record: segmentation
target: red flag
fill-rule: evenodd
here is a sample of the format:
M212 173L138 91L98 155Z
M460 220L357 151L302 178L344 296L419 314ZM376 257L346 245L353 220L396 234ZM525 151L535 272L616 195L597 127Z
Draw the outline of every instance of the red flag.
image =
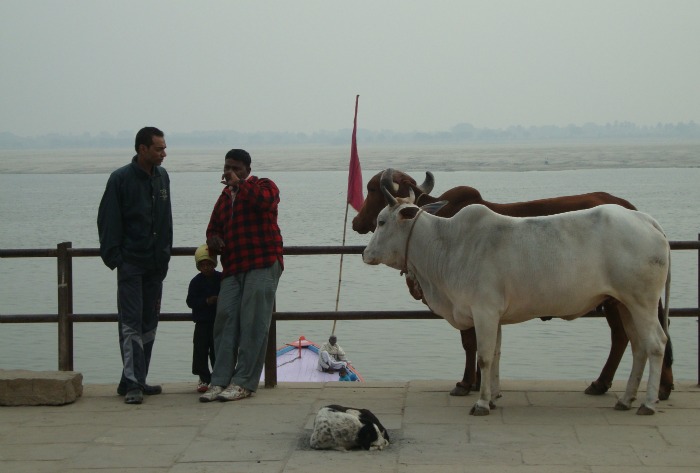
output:
M347 201L353 208L359 212L362 207L364 201L363 192L361 168L357 148L356 136L357 128L357 115L359 96L358 94L356 98L354 122L352 136L351 153L349 169Z

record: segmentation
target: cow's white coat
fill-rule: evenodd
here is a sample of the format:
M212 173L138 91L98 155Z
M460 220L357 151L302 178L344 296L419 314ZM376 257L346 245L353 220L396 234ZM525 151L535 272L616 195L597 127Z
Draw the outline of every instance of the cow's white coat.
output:
M645 406L653 412L657 398L663 353L667 337L657 317L657 306L670 274L670 245L660 225L649 215L614 205L605 205L585 210L541 217L517 218L500 215L481 205L467 206L451 218L441 218L421 211L413 204L397 203L383 209L377 219L377 228L363 254L364 263L384 264L397 269L408 269L419 283L429 308L459 330L475 327L478 343L478 362L484 379L492 382L482 382L480 397L472 412L486 415L498 392L498 361L500 350L500 325L518 323L537 317L550 316L573 319L586 313L608 298L619 300L622 320L633 349L633 368L624 394L617 408L629 408L636 395L647 359L651 361Z

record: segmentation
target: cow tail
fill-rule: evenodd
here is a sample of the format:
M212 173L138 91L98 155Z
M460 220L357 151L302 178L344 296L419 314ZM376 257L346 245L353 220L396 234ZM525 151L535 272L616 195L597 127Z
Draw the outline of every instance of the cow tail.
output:
M663 314L662 327L667 337L667 343L666 343L664 360L667 367L671 367L673 360L673 353L672 344L669 332L670 295L671 273L671 251L669 246L668 262L669 260L667 276L665 287L664 301Z

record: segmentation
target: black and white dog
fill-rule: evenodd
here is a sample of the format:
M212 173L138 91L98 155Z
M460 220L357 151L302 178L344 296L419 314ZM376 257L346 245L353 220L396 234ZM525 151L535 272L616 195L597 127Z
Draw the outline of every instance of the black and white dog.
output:
M387 431L373 413L366 409L360 409L335 405L330 405L320 409L315 418L313 431L310 440L311 447L315 449L326 449L347 450L360 447L366 450L380 450L389 445L389 436Z

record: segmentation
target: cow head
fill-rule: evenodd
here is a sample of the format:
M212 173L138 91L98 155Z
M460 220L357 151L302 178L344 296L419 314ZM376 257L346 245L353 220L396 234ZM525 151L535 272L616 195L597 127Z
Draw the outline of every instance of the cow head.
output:
M376 229L376 217L386 204L384 196L381 190L381 178L387 171L382 171L371 178L367 184L367 196L358 214L352 221L352 226L353 230L361 234L365 234ZM411 189L419 195L423 193L428 194L431 192L434 186L434 177L431 172L426 172L426 179L419 187L415 180L403 172L395 170L390 170L392 171L388 177L392 195L396 197L408 197Z
M442 201L419 207L413 204L412 193L409 193L408 200L395 197L389 189L394 184L391 178L392 170L386 169L380 179L380 191L384 195L387 206L379 212L376 221L376 226L373 236L363 252L363 260L366 264L375 265L382 263L393 268L401 270L405 269L405 256L406 242L412 227L421 210L433 214L443 207L448 202Z

